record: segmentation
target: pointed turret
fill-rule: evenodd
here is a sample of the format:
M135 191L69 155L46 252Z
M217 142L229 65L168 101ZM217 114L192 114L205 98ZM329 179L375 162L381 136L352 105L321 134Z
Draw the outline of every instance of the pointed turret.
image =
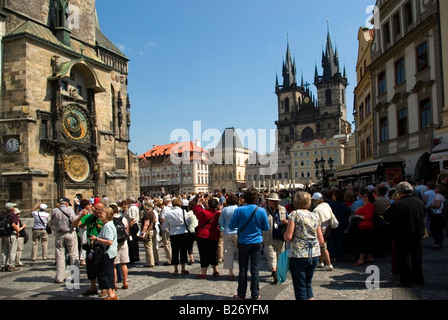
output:
M327 32L327 40L325 52L323 55L322 61L323 73L323 79L328 79L332 78L335 74L339 72L339 60L337 50L335 52L333 49L331 38L329 30Z
M289 42L288 40L287 47L286 58L283 64L283 73L282 71L283 79L283 89L287 89L291 87L292 85L296 83L296 79L295 77L296 73L295 68L295 62L293 62L289 46Z

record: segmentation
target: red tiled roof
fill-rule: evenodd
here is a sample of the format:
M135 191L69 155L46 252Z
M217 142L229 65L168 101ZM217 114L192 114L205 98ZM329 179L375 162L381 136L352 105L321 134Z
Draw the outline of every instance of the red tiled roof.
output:
M181 142L164 145L158 146L156 145L151 149L137 157L142 158L148 158L158 156L169 156L173 153L181 153L187 151L192 151L195 153L207 153L206 150L198 146L194 143L190 141L191 142Z

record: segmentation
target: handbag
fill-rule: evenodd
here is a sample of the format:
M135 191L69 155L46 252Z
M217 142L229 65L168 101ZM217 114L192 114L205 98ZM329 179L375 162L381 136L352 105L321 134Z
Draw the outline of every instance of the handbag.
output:
M51 234L52 232L52 230L48 223L46 224L44 223L39 214L38 212L38 217L42 223L44 226L45 224L45 229L47 233L47 234Z
M94 264L98 264L102 263L105 252L104 246L98 243L95 243L91 248L89 253L88 256L89 261L93 263Z
M278 283L283 284L286 280L288 271L289 271L290 258L289 257L289 249L282 251L279 256L277 264L277 275Z

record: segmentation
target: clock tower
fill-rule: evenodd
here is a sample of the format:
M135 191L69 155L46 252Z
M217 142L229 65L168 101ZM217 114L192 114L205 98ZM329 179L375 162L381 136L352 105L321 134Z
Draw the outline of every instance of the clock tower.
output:
M94 0L24 0L0 1L0 35L2 39L1 76L3 83L0 102L0 203L16 202L22 211L28 212L38 203L46 203L54 207L63 196L72 199L80 193L85 199L97 193L117 200L129 195L136 197L140 194L137 156L129 151L130 135L130 101L128 93L128 58L102 32L99 26Z

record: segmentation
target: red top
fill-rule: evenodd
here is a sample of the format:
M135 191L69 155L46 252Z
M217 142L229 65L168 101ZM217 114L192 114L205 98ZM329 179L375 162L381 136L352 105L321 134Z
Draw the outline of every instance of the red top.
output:
M369 229L373 229L373 221L375 209L373 203L370 202L366 204L363 207L359 208L356 214L364 217L364 219L359 223L358 228L361 230Z
M221 212L214 209L210 210L210 211L203 209L202 205L196 205L193 210L198 220L198 225L196 233L196 237L205 238L211 240L219 240L220 236L220 231L218 223Z

